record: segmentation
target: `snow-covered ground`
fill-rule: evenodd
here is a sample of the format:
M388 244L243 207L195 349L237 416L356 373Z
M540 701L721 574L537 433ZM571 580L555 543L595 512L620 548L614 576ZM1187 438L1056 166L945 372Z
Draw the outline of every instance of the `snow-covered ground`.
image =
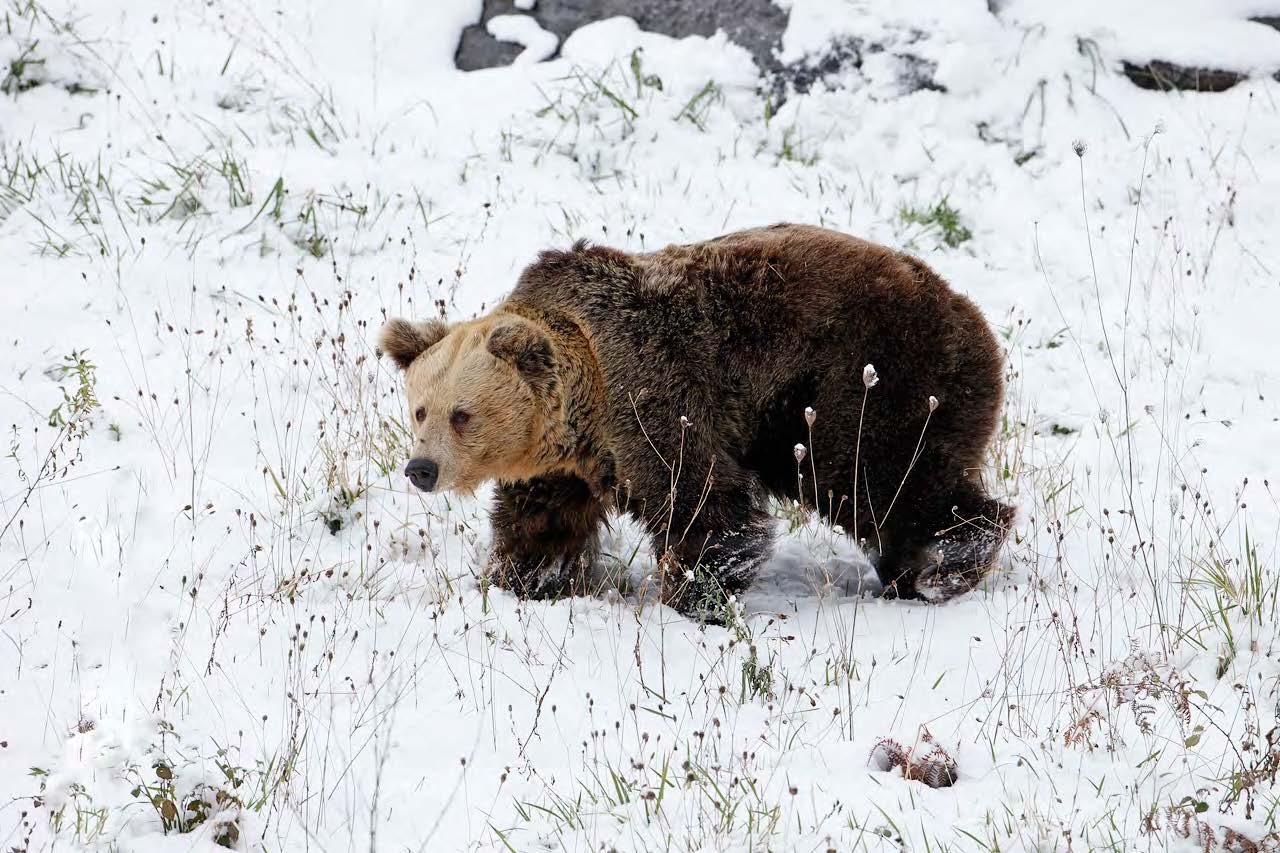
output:
M792 62L850 36L890 47L778 107L745 51L719 37L672 40L614 18L574 32L556 60L459 75L450 62L459 32L479 17L479 0L290 3L8 0L0 8L0 397L7 451L0 463L0 848L7 850L473 850L1280 849L1280 645L1277 641L1280 405L1280 83L1280 32L1242 19L1275 12L1259 0L1077 0L954 0L792 0L782 59ZM857 549L795 507L779 507L780 547L733 627L701 627L644 598L644 578L654 567L633 526L618 525L605 558L618 587L593 598L527 603L478 582L489 540L483 501L411 493L399 472L406 454L397 374L373 355L375 329L389 315L468 317L497 301L539 249L581 238L637 250L782 220L822 224L916 251L982 306L1007 347L1010 396L988 479L1021 513L997 573L979 591L942 606L878 599ZM1116 69L1156 58L1258 73L1221 95L1138 90ZM871 759L882 737L955 757L957 783L935 790ZM904 54L932 63L943 90L902 91ZM495 27L546 50L535 26L506 20Z

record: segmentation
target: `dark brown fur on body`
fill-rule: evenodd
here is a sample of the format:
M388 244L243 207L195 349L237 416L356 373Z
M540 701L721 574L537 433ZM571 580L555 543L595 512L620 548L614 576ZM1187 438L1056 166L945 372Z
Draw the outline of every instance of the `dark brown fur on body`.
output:
M569 251L544 251L493 315L521 317L545 332L555 373L560 437L534 466L541 474L499 484L493 518L499 579L523 593L537 592L547 573L567 577L591 558L606 510L613 507L642 519L663 562L665 599L685 613L712 616L725 595L743 591L768 552L773 526L766 497L814 503L813 464L820 512L875 550L877 570L889 593L940 599L966 591L981 579L1002 543L1013 512L984 493L978 475L1002 405L1002 354L978 309L917 259L834 231L783 224L641 255L579 244ZM794 445L807 445L802 494L798 494ZM861 376L866 363L874 364L881 380L867 393ZM808 405L818 412L811 439L803 412ZM940 402L930 418L929 396Z

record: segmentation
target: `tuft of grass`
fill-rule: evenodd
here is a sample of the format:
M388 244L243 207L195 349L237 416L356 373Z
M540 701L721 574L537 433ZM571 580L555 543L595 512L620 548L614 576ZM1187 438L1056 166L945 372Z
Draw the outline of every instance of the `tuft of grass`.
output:
M5 75L0 81L0 93L16 96L20 93L40 85L41 80L36 73L46 61L35 54L35 50L38 45L38 41L34 41L23 46L21 52L9 62Z
M706 119L713 105L723 100L723 96L720 87L712 80L708 80L700 90L692 96L676 116L676 120L687 119L691 122L701 131L706 132Z
M818 162L819 156L812 146L807 146L794 124L784 129L776 156L775 165L784 162L790 162L805 166L813 166Z
M663 91L663 81L657 74L645 74L643 67L642 53L644 49L637 47L632 53L630 59L630 68L634 79L636 98L641 97L645 88L652 88L658 91Z
M224 817L229 812L237 815L244 806L233 785L223 787L201 784L185 792L179 790L176 773L169 765L161 761L154 764L151 770L155 780L149 779L139 767L132 770L136 783L131 790L131 796L154 809L165 835L192 833L212 819L218 820L211 838L217 846L234 849L240 837L239 819ZM228 777L234 782L235 776L229 773Z
M50 72L51 60L70 59L78 74L84 73L92 50L76 32L72 21L58 18L36 0L11 0L0 11L0 45L17 49L16 53L9 50L2 51L10 58L0 62L0 93L16 98L22 93L43 85L55 83L72 95L91 94L100 90L97 84L77 77L58 79L58 72Z
M82 435L87 429L88 417L101 406L96 393L96 366L85 358L84 353L73 351L50 371L51 377L59 381L72 379L70 386L59 386L64 399L54 407L48 416L48 426L56 428L69 427L72 432Z
M944 196L931 206L921 208L903 204L899 211L899 218L904 224L921 226L926 233L934 233L942 243L951 248L956 248L972 238L972 232L963 222L959 210L950 205L948 196Z

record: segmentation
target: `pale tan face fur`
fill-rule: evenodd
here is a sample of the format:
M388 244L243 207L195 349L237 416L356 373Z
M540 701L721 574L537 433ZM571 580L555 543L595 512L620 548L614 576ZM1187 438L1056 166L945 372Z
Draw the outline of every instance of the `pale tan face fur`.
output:
M415 438L409 465L418 459L435 464L438 480L427 490L469 492L489 479L513 479L529 475L527 469L538 421L533 391L510 363L493 355L486 346L490 332L499 324L491 317L445 329L440 325L410 324L423 334L417 341L405 345L408 324L395 328L396 320L383 329L381 349L404 366L410 428ZM414 350L424 342L430 345L415 356ZM443 332L445 336L431 343L432 338Z

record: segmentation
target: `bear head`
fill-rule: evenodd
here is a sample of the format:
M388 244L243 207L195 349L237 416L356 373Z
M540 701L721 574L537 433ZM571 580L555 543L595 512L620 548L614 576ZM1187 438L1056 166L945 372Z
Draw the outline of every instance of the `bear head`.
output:
M486 480L523 480L547 471L563 430L554 349L541 325L515 314L500 314L450 326L438 320L415 322L394 318L380 330L378 353L387 355L404 373L409 418L414 444L405 474L419 490L470 492Z

